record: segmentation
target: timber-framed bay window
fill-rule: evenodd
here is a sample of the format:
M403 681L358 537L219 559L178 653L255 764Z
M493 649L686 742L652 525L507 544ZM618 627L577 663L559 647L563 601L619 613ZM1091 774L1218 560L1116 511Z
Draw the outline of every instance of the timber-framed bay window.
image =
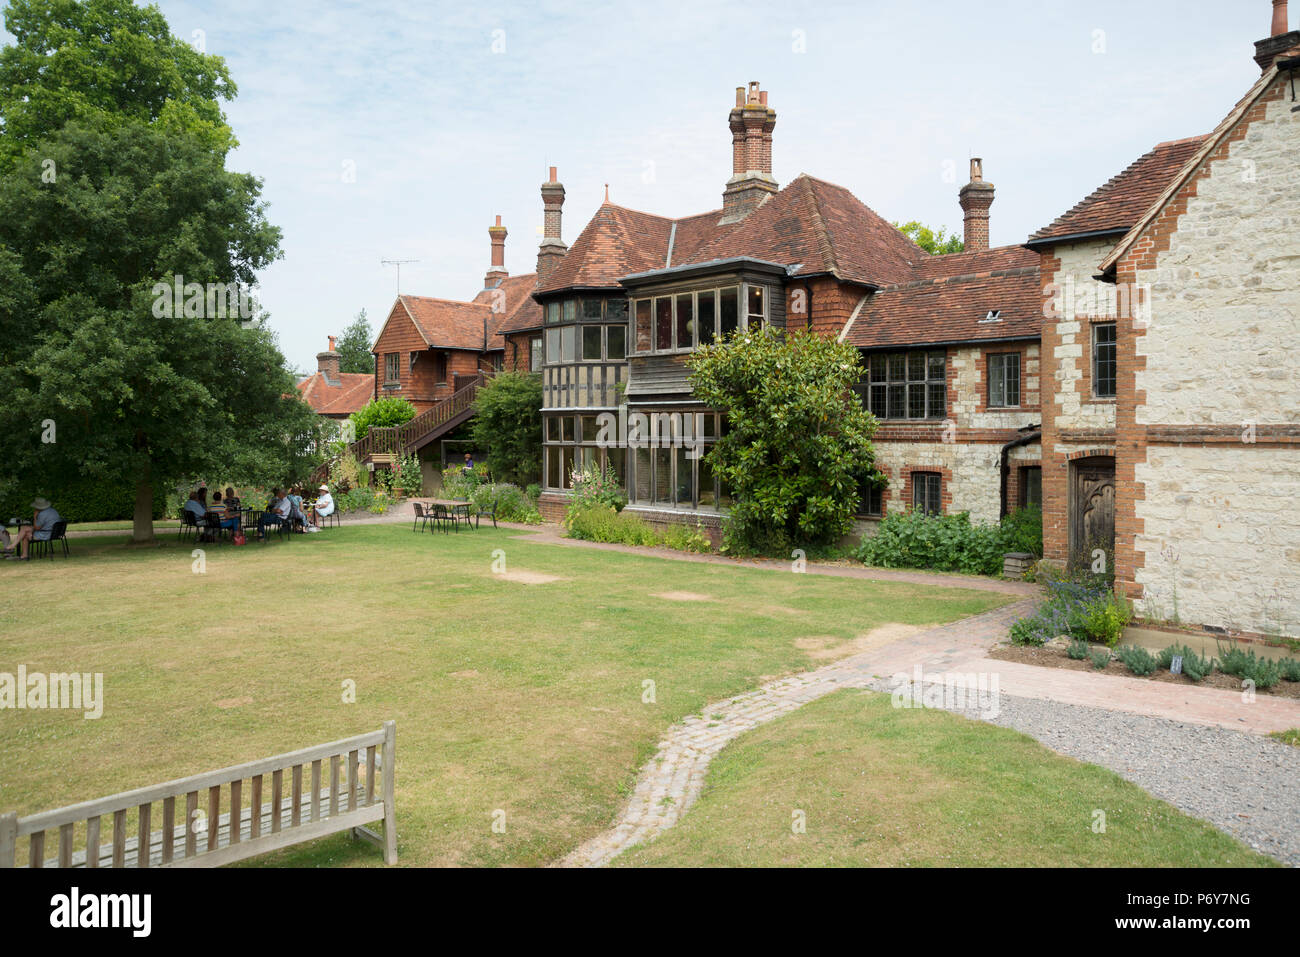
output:
M633 355L686 353L738 331L762 327L771 321L769 302L772 287L765 284L739 282L707 289L644 296L632 299L633 333Z
M543 472L545 488L553 490L568 490L572 488L572 476L575 469L596 468L611 468L621 485L626 486L628 449L613 446L607 441L601 442L601 424L598 415L546 414L544 418L544 455Z
M544 364L549 366L581 362L623 362L626 356L627 320L627 301L622 297L588 296L547 303L544 314L545 329Z
M877 419L944 419L946 412L946 356L944 350L913 350L908 352L872 353L867 358L867 378L864 383L868 408Z
M705 457L726 429L726 419L713 411L687 410L648 410L642 410L646 416L659 416L641 447L629 448L627 489L630 507L656 508L680 510L715 510L729 507L733 500L731 492L720 480Z

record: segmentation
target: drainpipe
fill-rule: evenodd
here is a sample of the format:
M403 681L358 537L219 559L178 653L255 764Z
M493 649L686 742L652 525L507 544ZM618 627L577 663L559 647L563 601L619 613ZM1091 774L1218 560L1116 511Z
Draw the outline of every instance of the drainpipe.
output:
M1034 443L1041 440L1041 426L1034 425L1026 428L1034 430L1001 446L1000 459L1000 520L1006 517L1008 513L1007 490L1009 471L1009 454L1012 449Z

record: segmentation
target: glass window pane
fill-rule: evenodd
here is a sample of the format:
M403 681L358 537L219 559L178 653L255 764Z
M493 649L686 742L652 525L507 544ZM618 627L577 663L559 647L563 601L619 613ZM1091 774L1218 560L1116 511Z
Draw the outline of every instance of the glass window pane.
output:
M691 294L684 294L676 297L676 346L680 349L688 349L693 347L694 326L693 317L693 298Z
M552 451L559 451L561 454L561 465L562 469L561 480L563 489L568 489L572 488L572 474L574 467L575 446L561 446L559 447L553 447Z
M714 507L717 503L713 470L709 464L705 455L698 460L697 464L699 476L699 492L698 499L700 507Z
M945 376L945 355L942 351L928 354L928 378L933 379L943 379Z
M694 461L689 457L687 448L677 448L676 452L675 499L679 507L694 507Z
M927 361L924 353L917 352L907 353L908 367L908 381L920 381L926 378Z
M592 320L599 321L602 317L602 301L598 298L584 298L582 301L582 318L585 320Z
M562 442L570 443L574 441L574 417L565 415L558 417L561 424L561 429L562 433L561 438Z
M887 418L886 393L886 385L872 385L870 388L870 403L869 410L878 418Z
M650 299L636 300L635 315L635 330L636 338L635 347L637 352L647 352L651 350L653 341L652 332L652 303Z
M636 449L634 454L635 472L635 487L633 500L644 503L651 501L652 475L650 450L642 447Z
M716 424L716 418L714 414L705 412L697 414L697 421L699 429L698 434L705 438L716 438L717 431Z
M906 385L888 385L888 399L886 413L886 418L906 418L905 393Z
M546 481L547 487L557 489L561 487L560 470L561 456L559 447L546 447L545 452L547 463L547 477Z
M699 345L705 345L713 342L715 337L715 294L712 290L697 294L697 308L698 314L697 318L699 333Z
M605 327L607 336L607 360L620 360L625 358L626 327L622 325Z
M546 440L557 442L561 441L560 424L560 417L550 416L546 418Z
M561 359L565 362L571 362L576 361L576 326L566 326L560 328L561 336Z
M908 406L907 417L917 419L926 417L926 392L927 386L923 383L912 383L907 386L908 392Z
M626 449L618 448L608 448L605 453L607 467L612 470L621 486L626 486Z
M887 366L885 354L875 354L870 357L869 361L870 381L875 382L882 382L886 381Z
M561 360L560 351L560 328L551 328L546 331L546 361L552 364L557 363Z
M612 322L625 323L627 316L627 300L622 298L612 298L606 300L605 311L605 321Z
M587 325L582 327L582 359L599 361L602 357L602 327L597 325Z
M571 322L576 321L577 311L577 301L572 299L563 301L562 306L562 320L566 322Z
M895 382L900 382L906 380L906 355L902 353L888 355L888 381Z
M759 326L766 315L765 308L765 287L749 285L747 289L747 315L750 326Z
M652 454L654 473L653 485L654 493L654 501L659 504L671 504L671 450L667 449L653 449Z
M673 344L672 313L672 300L668 296L654 299L655 307L655 349L660 351L672 349Z
M552 302L547 305L546 310L546 323L557 323L560 318L560 306L558 302Z
M580 441L585 442L595 442L599 433L598 418L595 416L582 416L580 421L581 427L581 436Z
M738 327L738 289L734 287L721 290L719 294L720 301L719 310L720 323L719 330L719 337L724 337L735 332Z
M1001 355L994 355L989 357L989 396L988 401L990 406L1003 406L1007 404L1006 400L1005 379L1006 374L1005 363L1006 356Z
M944 383L932 383L927 386L929 393L927 414L929 418L943 418L945 414L946 396Z
M1008 406L1020 406L1020 354L1009 354L1006 358L1006 369L1005 384L1006 402Z

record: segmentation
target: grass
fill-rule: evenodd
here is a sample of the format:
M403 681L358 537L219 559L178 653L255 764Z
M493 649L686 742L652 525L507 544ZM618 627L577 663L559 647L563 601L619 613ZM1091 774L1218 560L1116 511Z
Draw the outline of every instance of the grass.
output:
M848 690L834 693L739 738L720 753L710 768L704 792L687 815L666 834L615 859L620 866L679 865L720 866L1269 866L1275 863L1203 822L1187 816L1109 771L1057 755L1023 734L935 710L891 708L889 695ZM791 826L798 810L805 814L805 833L795 834ZM1093 832L1094 812L1105 811L1105 833Z
M983 611L1014 599L997 593L698 563L521 541L512 529L417 535L399 524L345 527L266 545L206 546L204 573L195 573L192 546L165 535L155 547L129 547L117 535L74 540L72 560L0 564L0 670L103 672L106 698L103 717L93 721L69 711L7 711L0 721L0 809L30 813L376 729L388 718L397 720L397 796L400 860L407 865L533 865L552 861L609 825L639 769L669 724L775 676L824 664L804 647L851 649L853 639L885 623L936 624ZM260 859L258 863L379 865L375 849L339 835ZM542 585L508 580L492 571L496 550L503 548L508 572L534 572L562 579ZM707 601L656 598L667 591L709 596ZM356 681L356 704L342 703L346 680ZM493 833L493 811L505 811L506 833ZM655 682L655 704L642 703L646 680Z
M1300 747L1300 728L1294 728L1286 730L1270 732L1269 736L1289 745Z

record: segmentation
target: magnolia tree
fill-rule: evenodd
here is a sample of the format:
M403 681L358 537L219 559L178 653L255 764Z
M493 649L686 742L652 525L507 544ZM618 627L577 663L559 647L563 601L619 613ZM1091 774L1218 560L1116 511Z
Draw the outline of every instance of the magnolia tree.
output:
M849 531L862 483L879 480L871 440L877 424L852 391L862 372L856 349L805 331L787 335L766 329L741 333L700 349L687 359L695 396L726 416L728 427L707 456L708 462L735 499L726 524L727 549L773 552L799 544L829 545Z

